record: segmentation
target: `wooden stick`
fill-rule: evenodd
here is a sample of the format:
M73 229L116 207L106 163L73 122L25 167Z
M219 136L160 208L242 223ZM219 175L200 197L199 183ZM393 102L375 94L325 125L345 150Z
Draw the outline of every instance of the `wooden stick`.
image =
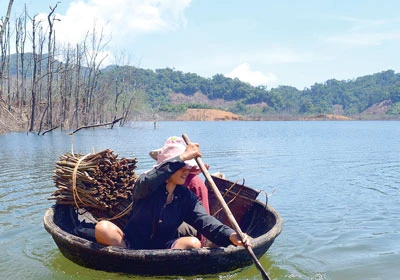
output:
M58 125L56 126L51 128L47 130L42 133L42 136L49 132L50 132L58 128L60 126Z
M106 123L101 124L97 124L82 126L74 130L73 132L67 134L72 135L82 129L87 128L91 128L98 127L102 126L113 125L117 122L118 122L124 118L122 117L120 118L114 120L114 121Z
M208 181L218 200L226 214L233 228L237 233L240 237L243 242L244 235L239 226L231 211L227 205L224 199L214 181L208 171L201 158L197 156L195 159L197 163L205 177ZM244 246L250 255L256 267L259 271L261 275L264 280L270 280L270 279L257 258L254 253L251 247L243 243ZM186 134L183 134L182 137L188 145L191 142L189 138Z

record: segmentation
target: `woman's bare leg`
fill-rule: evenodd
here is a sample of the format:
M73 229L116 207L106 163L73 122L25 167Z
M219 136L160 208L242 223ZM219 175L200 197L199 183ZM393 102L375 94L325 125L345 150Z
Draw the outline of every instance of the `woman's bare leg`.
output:
M201 243L199 239L195 237L191 236L185 236L187 237L182 237L178 239L177 239L175 243L171 249L196 249L201 248Z
M101 221L96 224L95 229L95 236L96 240L99 244L115 246L126 248L126 244L124 240L124 234L122 230L116 225L113 223L109 221Z

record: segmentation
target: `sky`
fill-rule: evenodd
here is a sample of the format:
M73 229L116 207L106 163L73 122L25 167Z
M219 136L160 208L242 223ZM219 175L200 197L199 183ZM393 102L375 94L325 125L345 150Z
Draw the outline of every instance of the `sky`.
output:
M382 0L378 1L364 0L288 0L284 1L256 0L65 0L54 1L46 0L14 0L11 16L11 23L21 14L25 3L30 16L36 15L43 18L44 24L51 7L57 4L55 29L58 42L74 44L83 41L85 34L95 28L98 32L102 31L104 40L107 44L104 52L105 59L102 65L115 64L121 65L127 64L146 69L154 70L168 67L186 73L195 73L208 79L217 74L222 74L227 77L237 78L254 86L266 86L268 90L282 85L295 87L301 90L331 79L347 80L388 70L400 71L400 0ZM9 0L0 0L0 17L5 16Z

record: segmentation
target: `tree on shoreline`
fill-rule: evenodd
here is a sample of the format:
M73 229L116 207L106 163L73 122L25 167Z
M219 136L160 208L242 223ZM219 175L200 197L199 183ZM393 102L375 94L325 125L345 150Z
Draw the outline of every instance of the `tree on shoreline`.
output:
M2 20L0 27L0 38L1 56L0 77L1 81L0 82L0 100L3 99L2 95L4 91L3 84L5 73L5 63L7 55L7 51L9 51L9 47L10 41L9 43L10 36L9 29L10 31L9 22L10 16L12 8L13 2L13 0L9 0L9 3L5 17ZM4 35L6 30L8 31L5 37Z
M58 3L54 7L50 7L46 22L39 19L37 15L30 16L27 10L15 21L15 48L16 54L10 55L10 16L12 1L10 1L9 9L5 18L2 22L0 40L1 44L0 71L1 77L0 98L8 108L13 110L13 114L21 121L28 131L36 131L39 135L42 130L51 130L54 126L59 126L63 129L70 129L87 125L110 122L121 116L127 117L136 100L138 90L125 82L120 89L116 89L115 100L110 93L99 79L103 76L100 69L105 58L103 52L109 43L106 39L102 30L98 31L95 26L88 31L83 41L73 46L62 47L57 44L56 31L57 30L55 13ZM62 62L57 59L61 53L64 57ZM24 52L27 48L32 49L31 53ZM5 92L9 92L7 98L3 98ZM47 55L43 52L47 44ZM29 21L30 29L26 28ZM121 120L120 125L125 123Z
M14 22L14 33L11 27L10 14L13 1L10 1L6 17L1 21L0 40L1 53L0 62L0 95L1 105L18 120L20 129L30 131L48 131L55 127L68 130L84 126L111 122L121 117L120 126L125 125L129 120L144 119L158 121L163 118L173 118L189 109L221 109L252 118L264 119L301 118L308 115L331 114L342 114L348 116L361 115L369 108L379 107L380 116L398 116L400 112L400 75L391 70L346 81L331 80L300 90L290 86L281 86L267 90L267 86L254 87L237 79L228 78L221 74L217 74L210 78L204 78L194 73L185 73L170 68L151 70L129 66L129 61L118 61L119 65L110 65L102 69L109 41L104 35L103 30L93 27L82 41L73 45L60 46L56 37L58 19L54 16L57 5L50 8L46 21L30 15L26 9ZM11 54L12 35L14 36L15 54ZM33 52L25 52L29 48Z

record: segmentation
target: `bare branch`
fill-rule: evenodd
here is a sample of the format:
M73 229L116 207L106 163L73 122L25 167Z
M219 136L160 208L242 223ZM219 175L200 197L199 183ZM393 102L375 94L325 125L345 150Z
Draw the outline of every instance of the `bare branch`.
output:
M68 133L68 135L72 135L82 129L87 128L99 127L102 126L113 125L123 119L125 118L121 117L119 118L114 120L114 121L102 124L97 124L84 126L80 127L72 132L70 133Z
M45 134L54 130L58 128L60 126L58 125L45 131L40 135L45 135Z
M5 30L5 29L10 17L12 7L14 0L9 0L9 3L6 15L2 25L1 24L0 35L0 41L2 37Z

